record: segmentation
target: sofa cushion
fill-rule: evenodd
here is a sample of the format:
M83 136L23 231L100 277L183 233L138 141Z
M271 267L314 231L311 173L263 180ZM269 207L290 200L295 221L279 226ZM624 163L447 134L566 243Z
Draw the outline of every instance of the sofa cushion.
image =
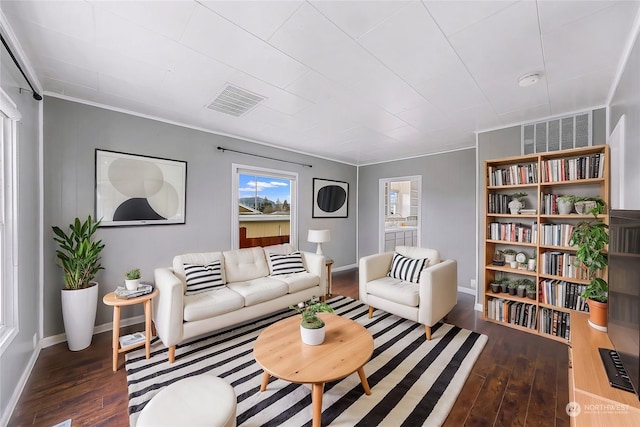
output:
M367 293L391 301L408 306L415 307L419 306L419 285L414 283L403 281L389 277L383 277L367 283L366 286Z
M268 301L287 294L288 292L288 286L285 282L269 277L263 277L255 279L241 282L228 283L227 286L232 290L243 296L245 301L245 306L255 305L262 302Z
M419 258L428 258L429 260L427 267L435 265L441 262L440 254L437 250L433 249L417 247L407 246L397 246L394 251L407 257L416 259Z
M288 285L289 293L294 293L302 290L311 288L315 286L318 286L320 282L320 278L316 275L305 271L305 272L283 275L279 275L275 276L276 279L284 282Z
M388 277L410 282L415 283L419 282L420 275L428 263L428 259L424 258L415 259L406 257L398 253L394 253Z
M193 264L187 263L183 264L186 278L186 290L185 295L193 295L199 293L204 292L224 286L221 271L221 264L219 260L217 260L205 265Z
M191 264L205 265L217 260L221 260L221 271L222 279L226 284L226 280L223 260L223 256L221 252L205 252L201 253L190 253L178 255L174 257L172 265L174 273L182 282L183 286L183 292L186 292L186 277L184 269L184 263Z
M217 289L192 295L188 295L184 297L184 321L195 321L209 318L231 312L240 309L244 306L244 298L240 295L227 287L223 287Z
M273 276L305 272L306 270L304 266L300 252L294 252L294 253L285 255L268 253L268 259L271 276Z
M269 274L269 269L264 252L263 248L259 247L252 247L243 249L223 251L224 261L224 267L226 283L237 282L242 282L268 276Z
M263 247L264 250L266 254L271 254L269 253L285 255L292 253L296 251L290 243L284 243L282 244L272 245Z

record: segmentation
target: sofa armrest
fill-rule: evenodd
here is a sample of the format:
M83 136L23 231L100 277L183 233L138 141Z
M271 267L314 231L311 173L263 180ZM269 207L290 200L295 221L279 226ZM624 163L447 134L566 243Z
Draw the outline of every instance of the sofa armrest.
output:
M366 291L366 284L371 281L386 276L390 269L393 256L393 252L385 252L362 257L359 262L359 296L361 301L367 304Z
M457 303L457 262L454 260L443 260L443 261L422 271L419 284L420 302L418 317L419 322L428 326L432 326L448 314Z
M327 270L324 256L310 252L300 251L303 259L303 262L308 272L318 276L320 280L319 286L320 284L321 295L318 295L319 298L327 294Z
M183 325L184 301L183 286L181 280L176 276L170 268L157 268L154 270L155 286L159 291L159 295L153 299L153 317L155 326L158 336L162 341L165 346L170 347L181 342L183 334Z

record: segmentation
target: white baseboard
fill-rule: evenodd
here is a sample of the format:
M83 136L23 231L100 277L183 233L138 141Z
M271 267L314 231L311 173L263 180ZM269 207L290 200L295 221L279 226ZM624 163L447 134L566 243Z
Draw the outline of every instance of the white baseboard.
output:
M458 286L457 290L458 292L475 296L476 294L476 290L471 288L462 286Z
M31 374L42 348L39 342L31 355L31 356L26 367L21 376L7 405L6 412L5 410L0 419L0 425L4 427L8 426L9 421L29 378Z
M58 344L67 341L65 333L47 337L41 340L41 348L46 348L50 346ZM140 316L131 317L126 319L122 319L120 323L120 328L124 327L145 322L144 315L138 315ZM101 325L95 326L93 333L94 335L100 333L113 330L113 322L109 322Z
M357 264L350 264L352 265L348 265L335 268L332 268L332 272L337 272L349 270L359 267L358 266Z

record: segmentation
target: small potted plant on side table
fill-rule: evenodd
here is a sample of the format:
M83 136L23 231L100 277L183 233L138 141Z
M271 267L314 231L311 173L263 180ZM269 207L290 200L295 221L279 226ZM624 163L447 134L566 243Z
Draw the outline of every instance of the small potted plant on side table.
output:
M125 278L125 285L127 290L136 290L140 284L141 273L139 268L135 268L125 273L126 280Z
M304 343L310 345L319 345L324 341L326 328L324 321L317 316L317 313L322 312L333 313L333 309L329 305L324 302L320 302L314 298L311 300L306 302L302 302L295 306L291 305L288 307L295 310L301 315L302 319L300 326L301 338Z

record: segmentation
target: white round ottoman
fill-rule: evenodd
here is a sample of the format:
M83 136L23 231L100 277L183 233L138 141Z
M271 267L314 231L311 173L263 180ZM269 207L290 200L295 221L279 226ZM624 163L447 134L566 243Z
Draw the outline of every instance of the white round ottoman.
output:
M212 375L205 374L179 380L162 390L150 400L141 412L136 423L136 427L158 427L162 426L173 427L184 426L236 427L236 396L232 387L224 380Z

